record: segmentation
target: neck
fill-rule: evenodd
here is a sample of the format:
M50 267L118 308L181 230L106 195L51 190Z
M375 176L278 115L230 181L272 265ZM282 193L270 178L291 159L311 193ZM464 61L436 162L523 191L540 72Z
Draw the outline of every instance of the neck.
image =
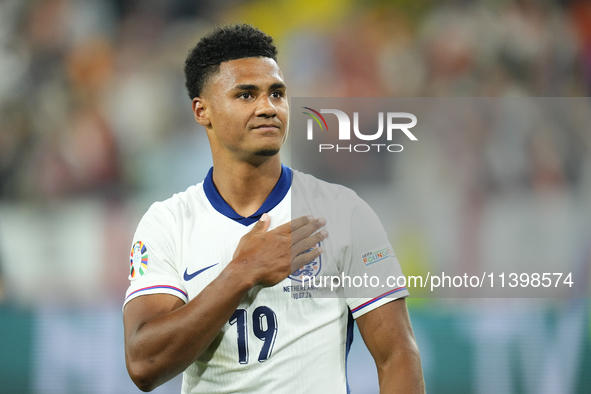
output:
M235 212L242 216L247 217L255 213L267 198L279 179L281 174L281 162L278 154L267 158L259 163L237 162L230 163L226 160L214 160L213 181L219 193L229 205L233 208Z

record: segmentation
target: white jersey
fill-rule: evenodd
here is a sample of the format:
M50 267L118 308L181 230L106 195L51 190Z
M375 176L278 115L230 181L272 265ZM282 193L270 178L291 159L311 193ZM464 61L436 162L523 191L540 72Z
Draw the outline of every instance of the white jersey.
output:
M364 201L348 188L321 181L283 166L282 174L276 186L260 209L249 218L240 217L220 196L213 183L211 170L203 182L163 202L153 204L141 220L134 237L131 255L130 284L124 303L140 295L163 293L175 295L186 303L198 295L230 262L241 237L251 230L262 214L266 212L271 216L271 229L305 214L325 218L329 236L321 242L322 255L277 285L266 288L258 286L251 289L205 353L184 372L182 393L347 393L346 358L352 340L353 320L393 299L409 295L406 288L364 288L361 295L328 298L316 296L318 290L301 280L304 274L318 279L321 275L340 273L351 277L380 274L401 275L401 271L379 219Z

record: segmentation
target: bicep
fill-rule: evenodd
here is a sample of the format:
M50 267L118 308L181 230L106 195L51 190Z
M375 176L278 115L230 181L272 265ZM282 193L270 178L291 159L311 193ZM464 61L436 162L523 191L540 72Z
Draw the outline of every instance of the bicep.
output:
M142 325L150 320L159 316L170 312L184 305L184 301L177 297L169 294L152 294L139 296L129 301L125 306L123 311L124 329L126 344L132 335L139 330Z
M385 364L393 354L407 350L408 349L416 349L416 345L404 297L385 304L363 315L356 319L360 332L367 347L378 366Z

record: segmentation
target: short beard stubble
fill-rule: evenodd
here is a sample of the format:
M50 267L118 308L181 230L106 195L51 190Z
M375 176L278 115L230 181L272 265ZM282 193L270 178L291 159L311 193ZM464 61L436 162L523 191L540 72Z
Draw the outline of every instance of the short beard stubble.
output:
M257 151L255 153L256 156L266 157L270 157L275 155L279 153L279 150L277 149L265 149Z

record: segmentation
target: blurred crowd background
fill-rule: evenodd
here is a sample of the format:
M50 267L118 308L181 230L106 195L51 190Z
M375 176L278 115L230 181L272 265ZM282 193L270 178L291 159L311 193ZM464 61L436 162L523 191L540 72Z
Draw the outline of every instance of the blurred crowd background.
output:
M0 393L136 393L124 367L121 306L127 284L129 247L136 224L151 202L164 199L202 180L212 162L205 133L194 121L182 71L185 55L202 35L221 23L250 22L275 38L281 65L291 97L580 97L584 103L591 92L591 2L580 0L339 0L201 0L0 0ZM383 182L391 191L416 191L415 195L399 193L402 208L385 225L402 265L434 266L444 258L466 268L483 256L482 240L497 233L491 252L504 248L503 234L512 242L538 246L553 259L571 259L584 268L591 264L591 135L589 106L582 105L580 127L568 131L530 127L527 132L513 133L527 126L509 124L490 133L451 133L423 153L399 160ZM427 387L429 393L584 393L591 385L591 335L587 293L582 299L565 301L409 300L413 322L423 357ZM350 364L352 393L377 393L371 357L364 353L358 335ZM158 390L162 392L179 392L178 379ZM428 209L443 200L449 209ZM527 211L531 201L541 201L540 208Z

